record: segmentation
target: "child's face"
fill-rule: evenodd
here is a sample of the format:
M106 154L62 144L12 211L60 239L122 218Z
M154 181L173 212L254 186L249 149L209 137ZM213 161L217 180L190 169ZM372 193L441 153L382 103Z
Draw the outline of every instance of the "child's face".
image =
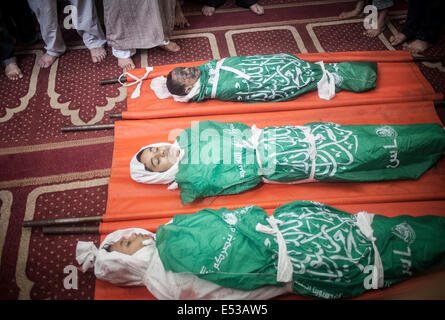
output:
M179 149L173 148L170 146L164 146L160 147L150 147L145 149L142 153L140 159L147 169L154 172L163 172L169 169L176 161L179 155Z
M184 85L185 91L186 93L190 92L190 91L193 86L198 80L202 72L198 69L193 67L178 67L172 70L172 80L180 83Z
M122 238L112 245L110 247L110 251L116 251L125 254L132 255L144 247L143 242L143 241L151 238L151 236L149 235L137 234L133 233L129 238Z

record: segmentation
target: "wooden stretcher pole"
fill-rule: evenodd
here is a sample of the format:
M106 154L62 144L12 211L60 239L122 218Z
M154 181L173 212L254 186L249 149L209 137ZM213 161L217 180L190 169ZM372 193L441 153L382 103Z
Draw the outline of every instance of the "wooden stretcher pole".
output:
M111 79L106 79L100 80L100 85L104 85L113 84L119 83L119 79L117 78L113 78ZM124 76L121 78L121 82L123 83L127 82L127 78L128 77Z
M83 223L90 222L102 222L104 217L100 216L88 216L86 217L64 218L57 219L35 220L31 220L23 221L22 226L25 227L42 227L58 225L69 224Z
M99 227L97 226L76 227L62 227L58 226L60 227L43 227L41 231L45 234L99 234Z
M114 124L101 124L97 125L86 125L74 126L62 127L61 130L63 132L84 131L101 130L115 129L114 128Z
M122 113L112 113L108 116L111 118L119 119L122 120Z

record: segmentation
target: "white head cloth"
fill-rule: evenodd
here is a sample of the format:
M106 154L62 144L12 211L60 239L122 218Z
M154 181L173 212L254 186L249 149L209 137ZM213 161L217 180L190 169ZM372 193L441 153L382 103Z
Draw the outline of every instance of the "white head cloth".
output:
M134 228L115 231L108 235L97 249L93 242L87 242L79 241L76 248L76 260L82 267L83 272L85 272L94 265L94 273L97 278L110 282L117 285L128 286L132 286L143 285L144 275L154 251L156 250L155 239L155 234L143 229ZM110 253L103 248L106 246L111 245L121 239L130 237L134 233L151 235L154 239L148 239L143 241L144 247L132 255L129 255L114 251Z
M176 189L178 185L174 182L176 174L178 171L178 166L180 161L184 155L184 150L180 149L176 140L173 144L169 143L157 143L149 145L143 147L135 154L131 160L130 165L130 170L131 178L137 182L148 184L167 184L174 183L167 189ZM161 147L163 146L170 146L179 149L180 153L175 163L167 170L163 172L155 172L146 170L144 164L137 160L136 156L140 152L145 149L149 147Z
M166 84L167 79L163 76L161 76L153 79L150 85L151 89L155 92L156 96L160 99L164 99L168 98L173 97L175 101L182 102L187 102L192 99L195 95L199 93L200 87L200 81L197 81L193 86L190 92L185 96L172 95L169 91Z

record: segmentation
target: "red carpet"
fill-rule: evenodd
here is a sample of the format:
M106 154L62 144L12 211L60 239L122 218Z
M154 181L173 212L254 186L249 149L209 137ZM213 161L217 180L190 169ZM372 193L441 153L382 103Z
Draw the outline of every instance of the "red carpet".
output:
M65 268L71 265L77 266L75 259L75 246L78 240L99 242L99 235L78 235L44 236L39 229L22 229L22 220L102 215L106 209L108 181L110 174L114 135L113 131L102 131L61 133L60 127L74 125L112 123L108 115L126 110L126 90L118 85L98 86L99 79L115 78L122 73L108 48L108 58L100 64L92 64L89 54L76 34L71 31L64 34L70 50L49 69L40 69L35 62L44 51L42 42L31 48L19 48L17 54L19 64L26 76L20 82L11 82L1 73L0 80L0 299L94 299L95 278L92 273L78 273L77 290L66 285L64 281L69 274ZM187 0L184 9L192 27L174 32L174 39L183 49L178 53L168 53L158 48L139 51L135 58L137 67L206 60L234 55L264 54L281 52L300 53L355 51L396 50L388 42L388 37L401 27L400 23L406 13L406 2L398 0L391 11L389 26L383 35L371 40L363 35L362 19L340 21L335 18L340 12L351 9L355 1L259 0L265 8L264 16L256 16L247 10L236 7L233 0L228 0L213 17L203 17L200 13L200 6ZM445 92L445 68L443 64L425 62L416 64L437 92ZM429 56L443 55L445 40L443 35L439 43L424 53ZM434 297L445 298L443 291ZM443 123L444 112L438 109ZM417 298L426 297L419 292Z

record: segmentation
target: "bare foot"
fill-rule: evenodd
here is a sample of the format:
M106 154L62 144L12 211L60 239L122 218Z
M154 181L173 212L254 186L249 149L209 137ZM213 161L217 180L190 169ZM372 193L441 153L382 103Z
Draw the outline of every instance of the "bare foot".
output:
M213 7L208 6L204 5L201 10L203 15L206 16L212 16L215 12L216 9Z
M180 46L175 43L176 42L170 41L169 42L167 45L163 45L159 47L165 50L165 51L172 52L176 52L180 51Z
M59 57L51 55L47 53L46 53L39 59L38 63L41 68L47 68L51 66L57 59Z
M102 62L105 58L107 54L105 49L102 47L98 47L100 48L94 48L90 49L90 52L93 63L97 63Z
M190 24L184 15L182 10L181 6L178 1L177 1L175 9L175 27L183 28L188 27L190 27Z
M257 3L255 4L254 4L249 7L251 11L257 14L258 15L263 15L264 13L264 8Z
M17 80L23 78L23 73L15 62L11 62L13 63L8 64L5 69L5 73L9 80Z
M386 18L388 13L388 9L384 9L380 11L378 15L377 28L375 29L370 29L366 30L363 34L368 37L373 38L374 38L381 34L386 28Z
M381 34L386 29L386 25L381 26L383 27L379 27L376 29L370 29L363 32L364 35L371 38L374 38Z
M118 64L121 68L126 70L130 70L135 68L135 65L132 59L130 58L123 58L125 59L118 58Z
M358 1L354 10L344 12L340 13L339 18L340 19L345 19L355 17L360 15L363 14L363 10L365 3L365 1Z
M395 47L405 42L406 38L407 38L403 33L399 32L396 34L391 36L389 40L391 45Z
M421 53L429 48L433 46L432 44L422 40L416 39L404 47L412 53L415 54Z

